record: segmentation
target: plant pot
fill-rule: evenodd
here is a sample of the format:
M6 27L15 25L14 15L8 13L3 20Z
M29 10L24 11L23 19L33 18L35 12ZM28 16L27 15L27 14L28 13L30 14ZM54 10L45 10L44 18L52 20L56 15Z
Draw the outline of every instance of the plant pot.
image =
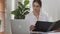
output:
M15 20L11 20L11 29L12 29L12 34L27 34L28 30L27 30L28 28L26 28L27 27L26 25L27 25L26 21L24 19L15 19ZM21 25L23 25L21 26ZM23 27L22 27L23 26ZM26 30L27 30L27 31ZM25 31L25 32L24 31Z

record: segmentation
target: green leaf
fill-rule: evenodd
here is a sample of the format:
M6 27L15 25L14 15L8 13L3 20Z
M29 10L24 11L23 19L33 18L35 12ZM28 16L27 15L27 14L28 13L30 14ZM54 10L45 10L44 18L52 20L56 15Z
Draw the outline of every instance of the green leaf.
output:
M25 6L20 2L18 2L18 7L19 5L21 9L22 8Z
M30 12L27 11L23 14L26 15Z
M27 6L29 4L29 0L25 0L24 2L24 6Z
M18 7L19 11L22 11L22 9L19 5Z
M11 14L18 15L20 13L19 10L20 9L17 9L13 11L12 10Z
M25 8L24 11L29 10L31 9L29 8Z

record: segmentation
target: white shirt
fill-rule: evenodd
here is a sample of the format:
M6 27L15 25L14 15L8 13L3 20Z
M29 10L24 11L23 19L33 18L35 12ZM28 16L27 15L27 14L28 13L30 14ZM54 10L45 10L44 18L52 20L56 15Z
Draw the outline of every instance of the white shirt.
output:
M37 20L37 19L34 15L32 11L31 13L27 14L25 19L27 24L29 25L27 26L35 25ZM44 13L40 12L39 18L38 21L48 21L48 16Z

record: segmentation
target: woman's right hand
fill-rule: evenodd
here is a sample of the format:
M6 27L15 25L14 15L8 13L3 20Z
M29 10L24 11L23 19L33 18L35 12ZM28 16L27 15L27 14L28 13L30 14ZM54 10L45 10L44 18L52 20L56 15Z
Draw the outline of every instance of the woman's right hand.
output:
M33 25L30 26L30 31L34 30L35 28L35 26Z

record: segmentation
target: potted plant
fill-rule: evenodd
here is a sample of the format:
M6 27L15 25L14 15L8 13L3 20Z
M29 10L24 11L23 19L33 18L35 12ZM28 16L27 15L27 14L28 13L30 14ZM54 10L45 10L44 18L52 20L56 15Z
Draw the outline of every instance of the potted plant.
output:
M29 5L29 0L25 0L24 3L22 3L18 1L18 5L17 9L16 9L10 13L13 14L14 14L15 17L14 18L16 19L12 20L11 21L11 25L12 33L15 34L22 34L20 33L21 29L21 25L24 25L26 23L25 18L25 14L26 16L29 12L30 8L27 7L28 3ZM23 32L22 31L22 33L23 33Z
M25 19L25 14L26 16L29 12L30 8L27 7L28 3L29 5L29 0L25 0L24 3L22 3L18 1L18 5L17 9L16 9L10 13L13 14L14 14L15 17L13 18L18 19Z

